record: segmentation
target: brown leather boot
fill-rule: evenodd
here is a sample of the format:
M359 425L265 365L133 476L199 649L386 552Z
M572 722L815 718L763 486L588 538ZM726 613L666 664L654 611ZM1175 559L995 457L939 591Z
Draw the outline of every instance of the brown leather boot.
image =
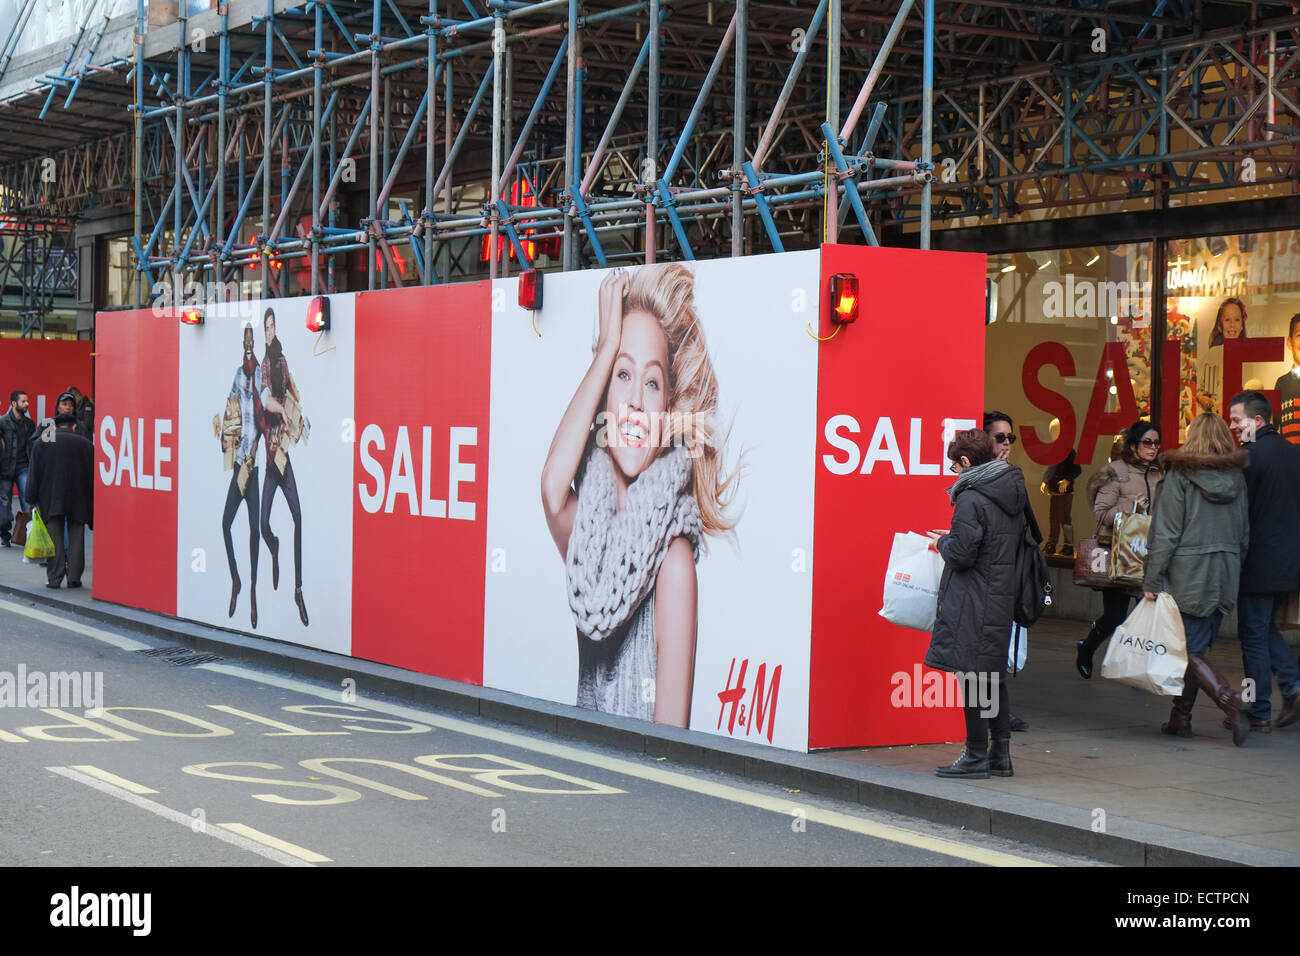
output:
M1186 674L1184 678L1184 689L1182 694L1174 698L1169 721L1161 725L1161 732L1165 734L1183 737L1193 737L1193 732L1190 724L1194 703L1200 689L1190 674Z
M1213 698L1217 706L1224 712L1233 735L1234 745L1241 746L1247 738L1251 730L1249 721L1244 714L1240 713L1242 703L1238 694L1234 692L1227 681L1204 656L1197 654L1189 654L1188 676L1194 678L1195 682Z

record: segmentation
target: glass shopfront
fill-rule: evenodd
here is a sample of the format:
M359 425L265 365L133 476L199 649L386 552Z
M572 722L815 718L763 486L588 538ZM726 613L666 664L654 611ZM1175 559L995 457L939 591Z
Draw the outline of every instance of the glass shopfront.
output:
M1092 535L1096 524L1086 503L1076 504L1096 470L1109 462L1116 436L1137 419L1149 417L1152 410L1152 246L1127 244L1024 254L997 255L989 257L989 322L986 338L986 410L997 410L1012 418L1017 439L1009 459L1024 470L1030 488L1031 502L1050 551L1070 558L1078 541Z
M1276 424L1288 439L1300 444L1300 230L1175 240L1165 242L1163 274L1157 274L1154 243L1142 243L989 256L985 407L1011 416L1017 438L1010 456L1028 478L1033 507L1053 552L1065 558L1096 529L1086 492L1088 480L1118 452L1121 432L1140 418L1154 421L1165 450L1179 445L1192 418L1204 411L1227 415L1226 400L1246 388L1261 389L1273 404ZM1163 327L1154 307L1163 302Z

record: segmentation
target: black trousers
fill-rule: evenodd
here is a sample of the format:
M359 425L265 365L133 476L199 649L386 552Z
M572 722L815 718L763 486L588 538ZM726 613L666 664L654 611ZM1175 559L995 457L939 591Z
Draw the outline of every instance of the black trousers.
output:
M1098 643L1110 637L1114 631L1127 617L1130 610L1132 599L1129 594L1121 590L1111 589L1103 589L1102 593L1103 605L1103 614L1094 624L1097 634Z
M282 475L273 463L268 463L262 494L261 511L261 527L262 535L271 549L278 548L278 542L270 527L270 516L276 490L280 489L283 493L294 523L295 588L302 589L302 532L300 503L291 461L286 461L285 471Z
M998 740L1009 739L1011 734L1011 714L1006 676L1002 674L980 674L979 694L982 699L991 701L994 696L988 684L996 680L997 688L996 694L997 704L993 717L982 716L982 709L978 702L972 704L967 702L963 709L967 732L967 741L983 745L991 737Z
M257 467L253 467L242 497L238 488L238 477L241 469L236 465L229 486L222 518L223 537L232 581L238 578L238 570L234 552L231 529L241 501L247 501L251 574L251 585L255 590L260 547L259 534L259 488Z
M65 515L44 518L47 530L53 540L56 552L52 561L47 570L47 577L49 584L60 585L66 573L69 584L80 584L85 567L85 524L68 520ZM64 545L64 536L66 526L68 541L66 551Z

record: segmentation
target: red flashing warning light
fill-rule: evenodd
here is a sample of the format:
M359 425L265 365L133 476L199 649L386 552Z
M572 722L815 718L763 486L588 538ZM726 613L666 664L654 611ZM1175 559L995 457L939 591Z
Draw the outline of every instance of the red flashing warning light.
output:
M522 271L519 278L518 295L519 306L523 309L530 311L536 311L542 308L543 295L542 274L536 269Z
M836 324L848 324L856 321L858 314L858 277L848 274L836 274L831 277L830 288L831 321Z
M310 301L306 314L306 327L309 332L318 332L328 330L330 326L330 315L329 298L322 296L317 296Z
M184 309L181 315L181 323L189 325L201 325L204 321L203 311L199 309Z

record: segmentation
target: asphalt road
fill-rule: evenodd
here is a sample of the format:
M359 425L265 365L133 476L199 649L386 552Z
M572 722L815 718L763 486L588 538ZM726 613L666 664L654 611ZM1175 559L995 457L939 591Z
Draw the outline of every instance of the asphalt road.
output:
M176 664L194 654L160 653L172 644L6 597L0 606L0 866L556 865L912 865L916 866L1077 865L1093 861L688 766L409 704L367 693L365 686L329 685L226 660Z

